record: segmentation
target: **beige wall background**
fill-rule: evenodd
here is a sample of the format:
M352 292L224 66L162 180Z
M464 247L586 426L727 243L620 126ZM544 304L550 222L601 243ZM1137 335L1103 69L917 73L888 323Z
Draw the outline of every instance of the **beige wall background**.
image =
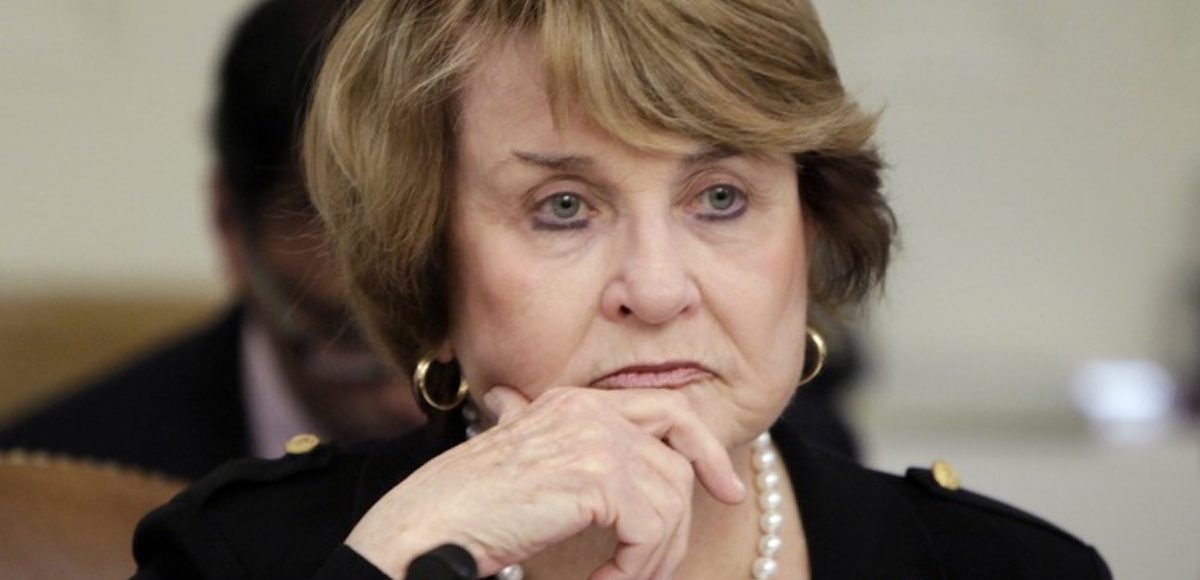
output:
M1200 573L1200 435L1186 429L1134 447L1112 447L1090 438L1068 402L1072 372L1089 359L1132 358L1157 361L1181 376L1200 356L1193 321L1200 317L1189 297L1200 277L1197 227L1200 203L1200 4L1191 0L957 2L949 0L818 1L847 84L871 108L883 109L880 141L891 164L889 187L904 239L885 297L865 322L873 367L854 406L875 464L894 470L952 451L977 474L964 474L967 484L1004 496L1063 522L1099 544L1121 577L1196 578ZM220 300L222 284L205 217L206 123L214 61L228 27L245 1L165 2L154 0L0 0L0 296L9 328L28 327L16 316L44 297L126 304L187 304L179 321ZM80 336L88 322L55 322L42 323ZM0 380L0 388L22 393L26 386ZM1129 488L1154 496L1130 503Z
M215 294L220 287L217 264L207 236L203 188L206 177L206 120L214 61L229 24L246 1L165 2L150 0L0 0L0 29L0 173L3 177L0 223L0 293L63 291Z
M892 166L890 185L905 241L884 301L872 320L880 359L879 396L915 411L933 413L965 406L1028 412L1065 403L1064 387L1076 365L1093 358L1148 358L1180 369L1200 351L1180 319L1192 313L1185 294L1200 268L1195 222L1200 208L1200 3L1179 1L925 2L819 2L848 83L869 104L884 108L881 140Z

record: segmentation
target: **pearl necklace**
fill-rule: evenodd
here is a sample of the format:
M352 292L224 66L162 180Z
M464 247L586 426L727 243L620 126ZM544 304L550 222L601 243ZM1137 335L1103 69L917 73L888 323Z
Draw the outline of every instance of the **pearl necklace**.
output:
M761 534L758 544L758 558L754 561L751 572L753 580L763 580L773 578L778 574L778 563L775 557L782 546L780 530L785 520L781 512L783 496L779 489L782 478L778 469L780 461L769 433L764 432L756 438L753 444L753 458L752 463L755 473L755 484L758 491L758 503L760 511L759 525Z
M755 473L755 485L758 492L757 501L760 512L759 521L760 537L758 543L758 553L749 573L754 580L767 580L775 577L778 573L778 563L775 557L782 545L782 539L779 533L784 520L781 510L784 495L778 490L782 478L778 470L779 457L773 446L770 434L764 432L753 441L752 465ZM524 570L521 564L517 563L505 567L496 574L497 580L524 580ZM481 432L475 425L474 412L466 414L468 419L467 438L472 438Z

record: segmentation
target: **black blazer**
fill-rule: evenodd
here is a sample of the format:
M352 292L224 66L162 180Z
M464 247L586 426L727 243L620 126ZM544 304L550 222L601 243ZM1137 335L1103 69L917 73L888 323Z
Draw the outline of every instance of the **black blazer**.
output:
M242 391L240 355L241 308L233 308L221 316L215 323L183 338L95 382L70 390L69 395L26 417L20 419L0 431L0 448L37 450L124 463L187 479L196 479L226 461L249 454L250 448Z
M440 437L425 427L403 438L349 450L324 445L274 461L248 460L225 466L147 516L137 527L133 553L140 567L136 578L385 578L383 574L341 543L354 525L381 496L424 462L462 440ZM1051 524L1006 505L966 491L950 491L939 486L927 470L912 469L903 478L870 471L841 456L804 442L785 420L771 430L793 482L810 553L811 570L814 579L972 579L1110 579L1107 568L1095 550Z

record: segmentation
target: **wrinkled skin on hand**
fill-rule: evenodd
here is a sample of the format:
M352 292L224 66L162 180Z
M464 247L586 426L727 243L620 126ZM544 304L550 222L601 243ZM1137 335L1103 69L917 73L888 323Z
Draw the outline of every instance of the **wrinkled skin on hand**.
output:
M519 562L591 527L610 528L619 542L611 558L590 576L597 579L672 578L687 551L694 483L699 482L715 499L732 504L744 500L745 487L734 472L726 449L716 440L679 393L664 390L610 391L567 387L552 389L531 403L515 390L496 386L483 402L498 419L498 425L427 463L379 500L353 530L345 543L388 574L401 578L410 559L444 542L455 542L469 549L485 577L512 563Z

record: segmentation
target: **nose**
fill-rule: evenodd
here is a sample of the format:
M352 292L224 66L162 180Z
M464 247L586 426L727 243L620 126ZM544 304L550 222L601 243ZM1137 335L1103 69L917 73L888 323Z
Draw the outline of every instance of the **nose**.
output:
M632 224L618 247L616 261L618 268L605 289L601 306L605 316L613 320L626 320L635 319L647 325L661 325L695 310L699 302L700 292L690 272L684 255L681 237L674 232L670 223L649 220L640 224Z

